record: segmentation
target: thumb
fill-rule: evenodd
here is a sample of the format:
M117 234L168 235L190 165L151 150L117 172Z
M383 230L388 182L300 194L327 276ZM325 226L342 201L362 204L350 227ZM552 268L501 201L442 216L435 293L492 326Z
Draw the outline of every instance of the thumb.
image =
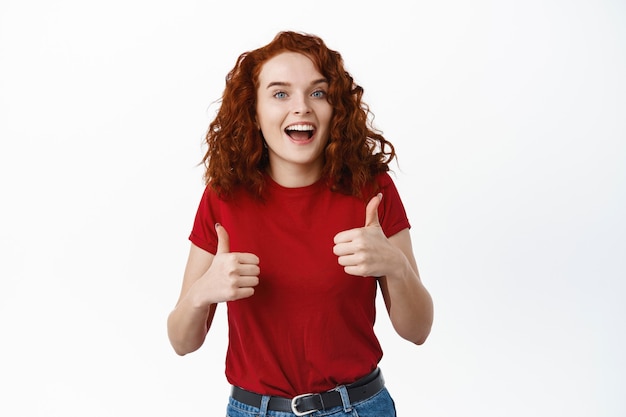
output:
M369 202L366 207L366 212L365 227L372 226L380 226L378 215L378 208L380 203L382 199L382 193L378 193L377 195L372 198Z
M230 251L229 236L225 228L218 223L215 224L218 241L216 254L223 253L229 253Z

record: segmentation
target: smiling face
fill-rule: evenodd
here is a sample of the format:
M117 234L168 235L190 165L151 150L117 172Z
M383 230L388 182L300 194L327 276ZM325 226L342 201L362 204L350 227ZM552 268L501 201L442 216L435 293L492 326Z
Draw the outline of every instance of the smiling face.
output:
M269 154L269 173L276 182L287 187L299 187L312 184L320 178L323 164L323 152L329 138L330 121L332 117L332 107L327 100L328 82L307 56L294 52L285 52L275 56L264 63L259 74L256 110L257 122L267 143Z

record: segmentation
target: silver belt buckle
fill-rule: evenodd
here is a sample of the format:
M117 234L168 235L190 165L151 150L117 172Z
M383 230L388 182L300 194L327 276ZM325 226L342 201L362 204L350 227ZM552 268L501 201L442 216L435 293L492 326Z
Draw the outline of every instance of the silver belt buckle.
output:
M308 394L304 394L298 395L296 396L291 399L291 408L293 413L297 416L304 416L315 412L320 410L315 409L304 412L301 412L297 410L296 401L301 398L314 395L316 394L309 393Z

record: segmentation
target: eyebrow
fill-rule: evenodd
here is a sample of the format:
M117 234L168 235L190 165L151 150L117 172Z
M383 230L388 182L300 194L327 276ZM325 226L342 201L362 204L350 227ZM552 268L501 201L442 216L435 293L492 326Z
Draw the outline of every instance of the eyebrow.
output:
M275 86L279 86L286 87L291 86L291 83L278 81L273 81L275 82L271 82L267 85L266 89L268 89ZM328 83L328 80L325 78L321 78L319 79L314 81L309 84L312 86L324 83Z

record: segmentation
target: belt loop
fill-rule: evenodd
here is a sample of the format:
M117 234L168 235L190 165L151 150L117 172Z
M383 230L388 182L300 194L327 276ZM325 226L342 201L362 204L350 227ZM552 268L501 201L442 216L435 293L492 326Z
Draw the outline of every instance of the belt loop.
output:
M272 397L265 395L263 395L261 400L259 417L266 417L270 399Z
M351 403L347 389L345 385L342 385L337 387L334 389L340 393L340 394L344 409L344 413L345 411L347 413L352 411L352 407Z

